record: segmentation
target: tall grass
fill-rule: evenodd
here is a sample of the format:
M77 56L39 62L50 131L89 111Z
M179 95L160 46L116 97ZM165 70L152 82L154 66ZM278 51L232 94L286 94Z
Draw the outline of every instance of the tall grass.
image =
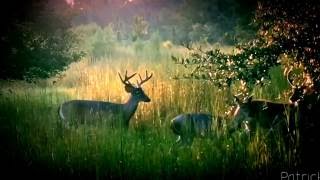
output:
M263 130L250 137L240 131L231 135L227 134L222 130L214 132L214 138L202 139L196 139L191 147L171 148L176 138L169 128L170 119L183 112L208 112L222 116L227 107L228 93L214 87L208 82L185 80L172 80L170 75L185 71L172 65L170 60L165 58L160 61L141 61L137 59L116 59L111 60L107 59L94 62L84 60L71 66L65 73L64 77L52 85L52 79L48 80L48 84L44 86L26 84L14 82L2 86L0 104L1 132L7 145L2 152L10 160L26 165L22 167L33 167L35 173L39 169L44 170L68 177L83 177L117 179L182 179L186 178L201 179L212 176L222 179L230 177L247 178L257 178L266 179L272 169L286 167L289 161L279 136L267 139ZM60 103L72 99L90 99L117 102L125 102L128 98L116 72L124 73L125 70L144 74L145 70L154 73L153 78L142 87L151 99L151 103L141 103L137 111L131 120L129 130L113 129L103 126L82 126L63 129L59 120L57 110ZM212 129L218 129L215 122Z

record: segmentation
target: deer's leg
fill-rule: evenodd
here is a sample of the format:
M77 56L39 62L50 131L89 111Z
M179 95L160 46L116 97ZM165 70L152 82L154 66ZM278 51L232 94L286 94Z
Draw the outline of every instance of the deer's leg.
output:
M181 136L179 134L175 143L176 143L176 144L180 142L181 140Z
M177 138L177 139L171 146L169 150L169 153L174 152L175 152L176 148L182 144L181 136L179 134Z

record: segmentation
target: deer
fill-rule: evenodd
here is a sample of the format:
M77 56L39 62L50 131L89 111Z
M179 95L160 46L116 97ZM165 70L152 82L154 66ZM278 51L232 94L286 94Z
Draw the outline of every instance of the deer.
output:
M306 93L307 92L305 86L298 86L293 85L292 80L290 80L289 75L292 71L288 71L287 78L288 82L291 87L293 92L290 97L288 102L273 102L273 101L257 99L253 100L253 96L249 96L242 101L236 96L234 96L236 103L237 103L236 110L233 115L233 120L229 129L229 134L242 127L249 135L252 131L253 133L257 127L260 127L268 130L268 133L272 132L276 129L281 130L287 138L288 137L291 141L294 141L294 136L296 129L296 122L299 117L301 103L299 103Z
M102 101L86 100L72 100L62 103L59 108L59 116L63 123L67 126L72 122L83 124L84 123L88 124L92 124L104 120L108 123L113 127L119 126L125 128L129 128L129 122L131 118L134 114L140 102L151 102L150 98L147 96L142 88L143 84L150 80L153 74L151 72L150 76L147 71L143 80L139 73L140 83L138 80L136 85L132 84L129 80L134 77L137 73L128 76L127 72L126 70L124 78L123 78L118 71L119 78L124 85L125 91L131 95L125 104L118 103Z
M170 122L170 128L173 132L174 134L178 136L176 142L174 143L179 144L188 145L188 146L192 144L195 137L205 137L209 135L211 131L212 125L212 115L208 113L183 113L173 118Z
M228 135L232 135L235 131L241 132L241 134L250 139L255 135L258 129L265 131L263 138L272 137L277 138L279 134L283 138L284 142L284 147L289 148L295 147L298 138L297 134L296 123L299 117L299 109L294 103L288 102L273 102L268 100L254 99L253 100L253 96L249 96L242 101L235 97L237 104L235 113L232 121L229 125L227 129Z
M236 129L243 127L247 133L254 131L257 127L266 128L272 131L276 127L283 125L290 125L291 123L292 117L296 111L295 105L289 102L287 103L278 102L274 102L266 100L261 100L259 99L253 100L253 96L251 96L242 101L240 101L236 96L237 107L238 111L234 115L233 123L232 123L230 131L232 132ZM289 118L289 122L285 122L287 115Z

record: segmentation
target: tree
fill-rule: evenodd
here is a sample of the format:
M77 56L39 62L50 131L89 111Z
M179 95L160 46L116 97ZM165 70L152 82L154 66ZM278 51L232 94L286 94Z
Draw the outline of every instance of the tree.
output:
M148 31L149 25L147 21L145 20L143 16L135 16L133 22L133 41L138 40L136 39L141 39L147 36L148 35Z
M235 81L240 80L249 88L259 84L263 85L268 76L268 72L271 67L282 65L286 76L295 75L295 77L291 77L295 83L295 88L301 89L301 95L299 101L300 114L298 119L299 135L299 149L302 166L309 167L320 166L309 162L318 162L319 158L317 145L320 141L318 133L320 126L320 122L318 119L318 113L320 109L320 29L319 25L320 19L320 4L314 0L288 2L284 0L266 1L262 0L257 5L255 12L254 23L258 28L255 38L246 43L237 45L236 53L232 54L228 54L222 53L219 49L207 51L197 50L192 53L188 58L179 59L173 58L178 63L194 68L189 77L194 78L210 80L216 85L222 87L227 87ZM302 73L287 73L290 72L300 72L295 69L299 69Z
M250 19L253 15L252 11L254 3L251 3L250 0L202 0L200 4L198 0L185 0L177 10L176 14L173 17L172 15L166 18L166 21L172 19L175 23L178 22L177 31L179 36L183 36L182 38L175 40L181 43L189 43L187 41L197 41L201 40L205 38L209 43L213 43L218 42L226 44L233 44L238 41L241 41L252 35L251 29L249 28L244 29L250 21ZM237 36L241 32L243 36ZM184 36L182 35L187 34Z
M0 74L0 78L5 79L23 79L32 80L36 78L46 78L58 73L63 70L70 63L74 61L79 60L83 53L77 49L76 45L77 41L75 34L68 30L70 18L58 16L55 8L50 4L54 1L38 1L34 0L25 2L19 7L22 9L21 14L13 14L16 11L8 12L7 22L5 24L5 28L1 35L1 41L2 57ZM12 5L13 11L15 6Z
M260 27L259 33L266 44L276 46L280 51L279 53L292 57L291 62L286 69L299 68L304 72L298 75L303 82L297 84L302 90L303 95L300 104L300 117L299 121L300 133L300 146L302 165L305 167L319 167L318 162L320 158L318 154L319 150L317 144L319 144L320 140L318 133L320 126L320 122L318 117L318 113L320 109L320 99L319 95L320 91L320 30L319 26L320 16L320 6L319 2L315 0L287 2L283 0L279 0L275 3L267 2L263 2L258 6L256 14L256 20Z

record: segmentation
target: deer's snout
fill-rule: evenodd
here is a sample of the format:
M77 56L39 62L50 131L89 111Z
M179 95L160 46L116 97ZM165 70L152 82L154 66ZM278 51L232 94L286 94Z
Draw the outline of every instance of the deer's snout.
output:
M141 89L140 96L141 101L146 102L150 102L151 100L143 91L141 88L140 91Z
M151 102L151 99L147 96L144 97L146 98L142 101L147 102Z

